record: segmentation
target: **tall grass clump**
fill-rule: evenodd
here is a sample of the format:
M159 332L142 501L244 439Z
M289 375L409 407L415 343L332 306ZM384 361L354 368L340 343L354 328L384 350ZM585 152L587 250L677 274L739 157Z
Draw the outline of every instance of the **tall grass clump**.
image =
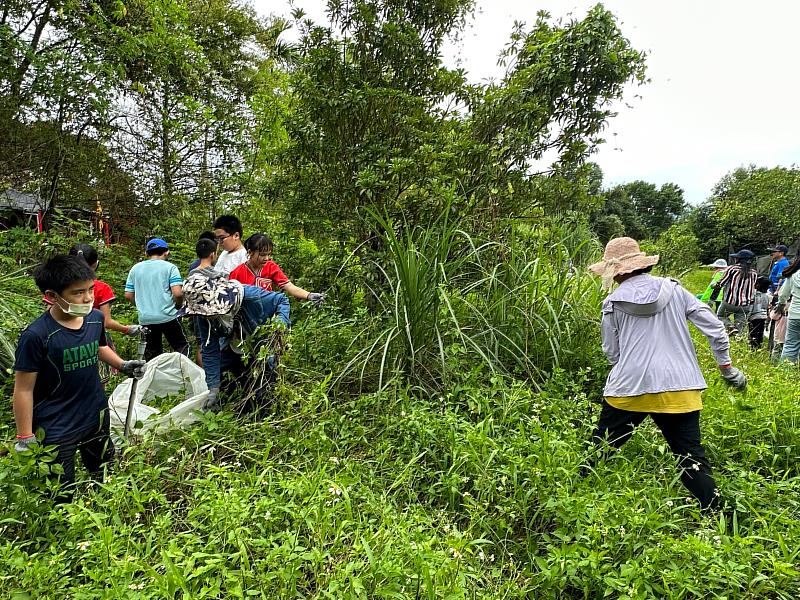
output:
M458 302L462 316L459 322L461 335L469 340L469 344L490 358L491 363L537 383L543 382L555 368L586 366L589 349L596 346L598 310L602 299L598 284L582 267L582 255L593 257L595 248L589 241L570 247L568 228L552 224L539 230L526 228L518 230L510 243L477 248L468 256L475 278L464 279L457 293Z
M386 251L385 260L374 264L386 283L384 290L372 290L381 308L380 326L365 328L355 342L363 347L345 366L344 373L348 373L359 367L362 378L372 365L377 365L378 386L382 387L389 373L402 372L415 383L427 388L439 385L445 372L446 352L452 332L443 308L448 294L448 283L453 273L458 271L465 260L465 250L469 250L468 238L447 215L449 211L445 211L429 228L400 227L388 217L370 211L377 232Z
M595 346L596 324L600 298L597 282L575 266L597 253L590 243L570 244L568 228L550 224L519 230L519 235L508 243L482 242L463 230L445 212L429 227L408 228L382 215L372 214L376 231L387 253L377 266L387 284L380 290L373 290L382 312L375 320L369 321L351 343L356 349L340 374L340 379L357 374L362 384L374 380L379 388L398 373L410 384L434 394L478 364L492 372L525 378L539 385L555 367L578 367L589 363L584 348Z
M41 305L35 300L37 292L26 269L14 268L4 261L0 267L0 369L5 370L11 367L13 363L17 339L21 330L37 316L41 309Z

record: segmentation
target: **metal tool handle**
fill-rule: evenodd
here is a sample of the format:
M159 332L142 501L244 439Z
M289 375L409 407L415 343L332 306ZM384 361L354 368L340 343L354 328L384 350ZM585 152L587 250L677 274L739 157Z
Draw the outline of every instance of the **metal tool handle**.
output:
M133 415L133 406L135 401L138 384L138 379L134 378L131 387L131 391L127 408L124 429L124 435L126 439L129 438L131 429L131 423ZM145 329L139 333L139 341L137 345L137 355L139 360L143 360L146 349L146 341L147 331Z

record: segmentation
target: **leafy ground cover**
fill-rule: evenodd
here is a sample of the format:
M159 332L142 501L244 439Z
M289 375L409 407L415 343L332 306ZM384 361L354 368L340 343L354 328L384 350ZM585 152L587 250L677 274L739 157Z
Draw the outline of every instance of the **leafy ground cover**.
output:
M10 455L2 459L0 497L7 511L0 527L0 594L5 597L74 598L290 598L654 598L795 598L800 591L800 491L797 468L800 445L800 409L797 405L797 370L770 367L766 355L737 343L733 356L752 381L746 394L734 394L721 384L709 352L698 339L699 353L711 387L704 395L704 440L729 509L711 516L701 515L679 481L671 454L653 426L643 425L623 451L585 476L581 476L605 367L601 363L578 372L557 371L543 390L476 371L439 396L427 397L394 381L384 392L335 398L328 379L281 385L271 416L262 421L240 421L227 414L210 417L191 430L121 450L121 461L109 482L84 489L71 506L49 507L21 481L35 466ZM293 332L295 349L314 339L314 328L301 326Z

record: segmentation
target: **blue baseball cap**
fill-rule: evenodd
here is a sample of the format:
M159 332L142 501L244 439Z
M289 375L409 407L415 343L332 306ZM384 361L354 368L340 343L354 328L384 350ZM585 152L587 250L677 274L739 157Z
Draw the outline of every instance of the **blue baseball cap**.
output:
M169 250L168 244L161 238L153 238L147 242L145 247L146 251L148 251L160 248Z

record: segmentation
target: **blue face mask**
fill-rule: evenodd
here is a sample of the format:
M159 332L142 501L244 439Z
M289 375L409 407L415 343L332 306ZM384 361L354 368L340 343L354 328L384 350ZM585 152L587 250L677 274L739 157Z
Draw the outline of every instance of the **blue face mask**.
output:
M82 317L88 316L93 309L93 304L73 303L66 302L60 295L57 295L58 300L62 300L67 304L66 309L59 301L58 304L59 308L65 313L73 316Z

